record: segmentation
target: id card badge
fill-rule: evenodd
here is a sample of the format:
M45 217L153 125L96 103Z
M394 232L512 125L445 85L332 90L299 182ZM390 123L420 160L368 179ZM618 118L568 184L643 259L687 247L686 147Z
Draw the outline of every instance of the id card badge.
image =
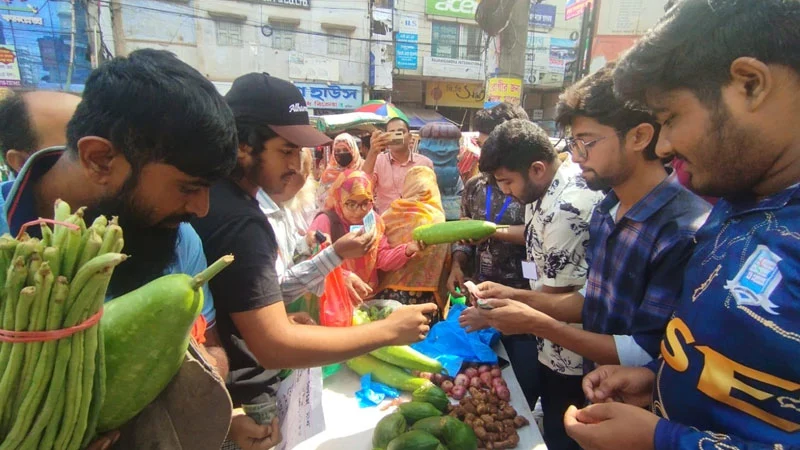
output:
M538 271L535 262L529 261L522 261L521 265L522 267L522 271L523 277L529 280L534 281L538 280Z
M365 227L362 225L351 225L349 229L349 232L357 232L361 230L361 229Z
M479 273L485 277L489 277L492 273L493 262L493 258L491 252L487 249L479 252Z

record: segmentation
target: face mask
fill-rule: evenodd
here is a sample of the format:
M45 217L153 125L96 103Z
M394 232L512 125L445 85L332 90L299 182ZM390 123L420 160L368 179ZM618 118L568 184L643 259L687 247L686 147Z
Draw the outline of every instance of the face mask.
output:
M346 167L350 165L352 163L353 159L353 155L349 153L340 153L342 154L337 154L335 155L335 159L339 166L342 167Z

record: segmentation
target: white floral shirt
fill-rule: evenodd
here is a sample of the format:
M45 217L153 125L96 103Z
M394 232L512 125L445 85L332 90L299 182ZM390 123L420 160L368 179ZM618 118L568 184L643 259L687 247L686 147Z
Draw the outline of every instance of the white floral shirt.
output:
M580 167L568 158L558 169L548 190L540 200L526 206L526 242L528 260L535 262L538 276L536 280L530 280L532 289L541 290L543 286L556 287L581 287L585 284L588 268L585 258L586 251L589 241L589 221L594 208L604 197L602 192L590 190L582 176ZM538 338L539 362L561 375L583 375L583 361L581 356L547 340ZM570 324L579 328L581 324Z

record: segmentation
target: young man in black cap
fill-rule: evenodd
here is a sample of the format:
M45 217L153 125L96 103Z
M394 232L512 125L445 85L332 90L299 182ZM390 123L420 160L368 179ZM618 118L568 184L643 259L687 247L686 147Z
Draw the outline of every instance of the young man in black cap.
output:
M209 215L193 222L204 243L207 257L234 253L236 261L210 284L218 310L218 325L223 344L230 358L229 390L236 406L247 403L279 381L277 375L280 369L315 367L343 361L383 346L407 344L422 339L429 330L428 314L436 312L433 304L403 307L381 323L349 328L323 328L298 323L287 315L275 266L278 246L272 229L260 209L256 197L259 187L269 195L277 195L284 191L300 167L301 147L314 147L330 142L329 138L310 126L305 100L297 88L290 83L263 73L251 73L236 79L226 99L234 113L239 139L237 167L230 177L214 185L211 190ZM373 244L374 235L359 235L350 248L337 250L334 245L323 251L331 264L340 264L342 259L360 255Z

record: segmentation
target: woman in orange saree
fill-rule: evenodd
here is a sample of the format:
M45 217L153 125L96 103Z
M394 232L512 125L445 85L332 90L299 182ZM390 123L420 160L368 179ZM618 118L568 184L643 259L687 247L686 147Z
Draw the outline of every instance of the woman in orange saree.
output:
M424 225L445 222L445 217L435 173L431 168L421 166L410 169L405 179L401 198L392 202L382 216L385 227L385 234L390 246L413 241L412 233L415 228ZM413 304L436 302L442 309L446 292L445 281L449 263L450 251L449 245L436 245L425 248L412 257L401 269L381 274L380 293L375 297L395 299L405 304Z

